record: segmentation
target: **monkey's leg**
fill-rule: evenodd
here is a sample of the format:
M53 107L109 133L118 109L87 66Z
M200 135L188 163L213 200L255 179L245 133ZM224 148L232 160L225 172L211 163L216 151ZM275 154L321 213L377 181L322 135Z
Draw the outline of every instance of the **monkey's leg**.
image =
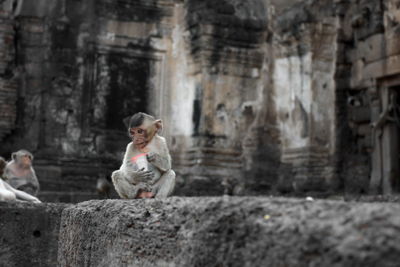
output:
M155 198L162 199L166 198L171 195L174 189L175 185L175 178L176 176L174 171L172 170L167 171L169 172L164 173L154 186L154 190L153 191L155 194Z
M124 176L122 172L118 170L113 172L111 177L116 191L121 198L128 199L132 199L136 198L139 188L136 186L128 182L128 179Z

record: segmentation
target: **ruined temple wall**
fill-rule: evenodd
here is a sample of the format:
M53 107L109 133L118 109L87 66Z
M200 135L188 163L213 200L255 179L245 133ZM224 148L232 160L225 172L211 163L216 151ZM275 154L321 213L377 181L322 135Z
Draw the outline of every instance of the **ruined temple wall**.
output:
M351 137L351 150L346 157L356 171L349 172L357 183L348 182L351 191L389 194L399 189L398 168L399 163L398 154L399 148L398 143L399 129L396 115L399 104L398 100L399 77L400 71L398 62L399 52L399 19L400 1L384 0L386 1L362 1L354 5L352 10L348 10L347 14L348 20L353 36L354 45L347 50L346 55L349 60L351 78L347 87L349 96L347 106ZM387 110L393 120L386 120L384 115ZM368 179L362 178L367 175Z
M367 192L375 171L380 176L384 165L387 173L397 173L398 158L395 152L387 152L385 163L374 161L371 124L373 116L378 116L386 100L373 100L384 97L382 88L398 88L397 46L398 40L398 1L293 1L285 8L273 2L252 2L250 7L241 6L239 11L236 1L226 1L218 5L188 1L186 9L190 11L191 5L196 7L189 23L189 47L194 52L187 54L186 58L193 58L195 69L190 87L191 97L195 89L194 102L200 104L198 121L193 120L193 135L175 158L186 182L196 188L214 186L215 192L228 191L251 193L272 191L277 187L285 191L324 191L344 189L349 192ZM245 25L247 35L242 41L241 26L246 24L248 17L242 20L241 14L266 21L259 31L264 39L260 42ZM397 146L396 135L388 133L384 140L387 150ZM255 6L264 4L263 20L251 13ZM239 174L239 179L229 172L229 168ZM230 57L229 50L235 51L235 56ZM239 55L245 55L248 61L242 60ZM235 35L229 33L232 28L236 30ZM240 159L235 166L235 159Z
M15 126L16 120L17 90L18 82L17 84L18 75L14 75L12 72L15 62L14 36L15 32L13 25L13 12L12 1L3 1L0 6L0 73L0 139L4 136L10 133Z
M369 112L369 104L348 107L354 95L357 103L368 103L366 89L388 76L396 75L397 1L373 1L356 3L352 1L245 1L231 0L217 1L139 1L57 1L41 0L33 4L23 0L15 10L15 18L7 20L8 35L16 37L13 46L1 46L12 54L17 51L11 70L18 84L9 96L18 99L18 105L12 105L15 124L6 127L14 132L2 138L1 155L8 156L11 151L24 147L35 153L38 172L46 191L84 191L88 194L94 191L95 179L100 175L108 175L119 165L123 151L129 141L122 119L138 111L146 111L164 120L163 134L167 139L173 158L173 167L178 174L177 195L264 194L275 191L312 190L322 191L337 188L340 184L358 181L343 178L354 174L340 169L356 170L358 178L368 176L370 141L369 119L362 115ZM377 12L366 18L362 13L364 5ZM360 184L369 183L360 178ZM6 92L6 85L0 89Z
M42 186L42 198L51 198L70 200L76 192L78 200L82 197L95 197L95 185L97 177L110 175L111 171L119 166L123 151L129 141L122 119L139 111L145 111L158 116L165 113L163 108L167 109L168 95L163 88L167 88L166 55L170 41L165 38L171 35L170 19L173 13L173 1L148 2L144 1L127 1L122 4L111 1L50 1L42 0L37 2L21 1L15 8L15 16L10 23L16 29L14 35L16 40L12 45L9 55L16 51L15 63L10 70L14 76L18 75L18 85L15 89L18 96L18 110L14 110L13 115L18 117L15 126L8 130L9 134L2 138L1 154L8 159L11 152L21 148L31 150L37 156L34 163ZM54 196L52 192L64 192L66 196ZM15 103L10 103L13 108L17 107ZM2 86L2 92L8 88Z
M288 173L289 181L285 177L279 181L292 191L294 182L304 182L307 189L313 183L323 183L332 177L332 156L334 152L334 96L332 76L334 72L335 30L334 19L317 24L317 6L312 14L301 14L293 17L291 9L285 10L281 2L255 0L244 2L234 0L216 1L126 1L119 3L107 0L86 2L41 0L34 7L24 0L16 15L19 56L18 64L23 71L20 88L22 107L19 112L21 129L16 128L13 135L3 140L9 145L2 154L23 146L37 154L36 163L45 190L54 191L93 190L95 177L100 174L107 175L118 166L124 148L129 141L121 119L137 111L146 111L162 118L165 125L163 135L167 138L173 157L174 168L178 174L177 194L266 194L277 187L279 172ZM288 6L299 1L286 1ZM313 35L324 36L317 40ZM301 5L299 10L309 8Z

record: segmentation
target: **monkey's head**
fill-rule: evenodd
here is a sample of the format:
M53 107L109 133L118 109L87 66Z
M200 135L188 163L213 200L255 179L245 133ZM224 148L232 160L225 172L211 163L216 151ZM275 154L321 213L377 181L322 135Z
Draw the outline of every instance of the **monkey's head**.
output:
M145 113L140 112L135 114L130 118L129 125L129 129L128 129L130 137L131 137L134 144L138 149L142 149L151 141L154 136L162 127L162 120L157 120L152 116Z
M29 151L25 150L20 150L16 152L13 152L11 156L12 158L17 164L18 165L25 168L31 167L32 164L33 156Z

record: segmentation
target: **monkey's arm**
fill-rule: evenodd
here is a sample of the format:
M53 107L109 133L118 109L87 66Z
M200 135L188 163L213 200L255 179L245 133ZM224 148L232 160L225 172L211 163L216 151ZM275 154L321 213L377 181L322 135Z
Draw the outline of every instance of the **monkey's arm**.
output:
M163 173L164 173L171 169L171 160L169 154L167 156L163 156L159 154L155 153L149 153L147 156L148 161L152 164Z
M15 193L15 194L18 199L25 200L31 202L37 203L41 203L41 201L37 198L31 195L19 190L15 189L6 182L4 182L5 188Z
M163 173L164 173L171 169L171 159L170 155L165 139L161 137L158 137L157 148L155 151L148 153L147 158L149 162L157 168Z

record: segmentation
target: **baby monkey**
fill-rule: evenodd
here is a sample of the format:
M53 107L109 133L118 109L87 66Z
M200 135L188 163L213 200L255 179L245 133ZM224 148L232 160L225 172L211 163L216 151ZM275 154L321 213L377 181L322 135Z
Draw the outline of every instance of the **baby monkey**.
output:
M135 114L130 118L128 126L128 132L132 140L127 146L123 161L120 169L112 172L112 179L115 189L121 198L129 199L140 198L166 198L172 194L175 184L175 173L171 168L171 159L165 138L161 137L158 133L162 128L162 120L156 120L153 116L140 112Z

